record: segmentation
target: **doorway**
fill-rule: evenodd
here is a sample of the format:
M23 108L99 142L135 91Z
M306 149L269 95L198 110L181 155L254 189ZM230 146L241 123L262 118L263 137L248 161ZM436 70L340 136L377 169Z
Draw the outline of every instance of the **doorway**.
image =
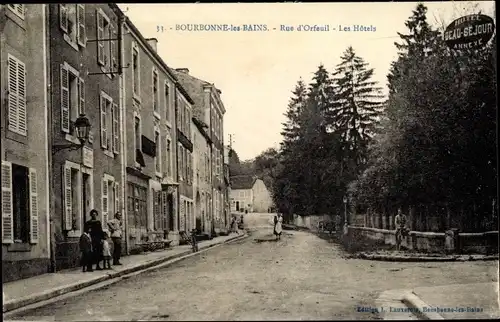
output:
M168 194L167 198L167 202L168 220L169 231L173 231L174 229L174 219L173 202L173 198L172 194Z
M236 211L239 211L240 210L239 201L236 201Z
M89 215L91 204L91 193L92 193L90 185L91 180L90 179L90 175L86 173L82 173L82 218L83 222L81 227L83 228L85 223L89 220L90 220Z

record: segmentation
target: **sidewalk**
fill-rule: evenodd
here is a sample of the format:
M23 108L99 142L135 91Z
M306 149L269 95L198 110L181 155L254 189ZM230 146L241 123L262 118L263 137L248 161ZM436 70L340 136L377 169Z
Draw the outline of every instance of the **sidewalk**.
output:
M491 282L489 283L460 284L432 287L422 287L416 288L406 295L403 300L407 306L421 310L422 306L436 308L436 312L423 313L423 315L429 317L433 315L440 316L444 319L483 319L500 318L498 291L499 286L498 282ZM465 310L465 312L457 312L460 310Z
M350 257L354 258L371 260L384 261L413 262L439 262L462 261L485 261L494 260L498 261L499 257L498 255L483 255L479 254L467 255L453 255L421 253L398 251L376 251L368 252L360 252L350 255Z
M389 290L381 293L375 304L382 309L380 313L383 320L416 320L420 319L429 320L458 319L491 319L500 318L500 313L498 293L498 282L489 282L487 283L461 284L455 284L442 286L424 287L418 287L413 289L399 290Z
M80 268L65 270L55 273L49 273L3 284L3 313L74 291L108 280L155 266L160 264L192 253L191 245L182 245L173 247L165 250L134 255L126 256L121 259L123 266L112 266L111 270L96 271L87 273L82 273ZM232 234L228 236L220 236L210 240L199 242L199 250L206 249L247 235L242 231L238 235Z

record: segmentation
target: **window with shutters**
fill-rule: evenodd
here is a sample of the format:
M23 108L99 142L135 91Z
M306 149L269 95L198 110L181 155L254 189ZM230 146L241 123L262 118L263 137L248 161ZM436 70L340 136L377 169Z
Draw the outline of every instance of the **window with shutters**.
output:
M170 121L171 116L170 107L170 88L167 81L165 81L164 86L164 96L165 114L165 119L168 124Z
M97 49L97 61L99 65L103 68L103 71L110 71L116 70L117 66L116 63L117 47L116 49L117 42L112 39L117 39L117 34L116 29L112 26L109 18L102 9L97 9L97 15L96 13L97 21L97 43L96 41ZM113 74L106 74L111 77Z
M157 70L153 67L152 76L152 87L153 105L153 109L154 115L157 119L161 118L160 114L159 97L159 79Z
M2 219L2 244L23 243L38 243L39 226L38 209L37 173L35 169L22 166L5 161L2 161L1 176Z
M177 155L178 163L178 172L179 180L183 181L184 177L183 179L184 172L183 171L183 147L179 142L178 147Z
M159 129L155 129L155 144L156 152L155 161L155 165L156 175L160 177L162 177L162 171L161 156L162 158L161 149L161 142L160 131Z
M102 181L101 188L101 221L103 228L103 230L107 231L108 227L107 225L108 221L114 218L114 214L119 210L119 194L118 185L115 181L114 177L107 174L104 174Z
M85 113L85 83L77 70L65 62L60 67L60 83L61 90L60 94L61 98L60 100L61 108L61 130L66 133L73 134L75 130L73 125L79 115Z
M135 96L139 97L140 89L140 72L139 67L140 69L139 54L139 50L136 44L134 43L133 42L132 49L132 70L133 88L133 92Z
M8 129L18 134L25 136L27 135L27 118L26 95L26 81L27 77L25 64L15 57L9 54L8 57L8 89L7 93L8 111L8 115L7 119L8 123Z
M118 113L118 109L117 105L113 103L113 99L108 95L105 92L101 91L100 98L100 130L101 146L104 150L108 151L107 155L113 158L113 152L118 153L119 142L118 138L119 132Z
M29 200L28 177L29 169L23 166L12 164L12 181L13 179L12 187L13 189L12 194L14 235L14 242L19 243L24 243L28 242L29 222Z
M62 177L63 193L63 212L64 216L63 220L64 226L64 230L68 232L68 236L73 237L79 237L81 231L82 215L82 184L81 186L82 175L79 164L66 161L62 168L63 173Z
M165 215L163 208L164 207L162 197L162 191L156 191L152 189L153 199L153 215L154 219L153 221L154 225L153 227L154 231L161 231L164 229Z
M134 119L134 148L136 152L135 155L136 156L135 160L138 165L139 162L138 157L139 153L143 153L141 152L142 146L142 142L141 135L142 137L141 120L140 118L137 114Z
M171 140L170 138L167 138L166 143L166 159L165 157L166 162L165 166L166 168L166 172L167 176L171 177L172 175L172 157L171 152L172 154L171 145L172 145Z
M182 131L182 102L180 97L178 97L176 101L177 106L176 110L177 118L177 128Z
M128 223L131 227L147 229L147 194L148 190L143 187L130 182L129 181L127 192Z
M86 40L85 8L85 4L59 4L59 23L61 31L63 32L65 41L78 51L79 47L85 47L87 39Z
M112 127L112 149L114 154L118 154L120 150L120 131L119 112L119 108L117 104L116 103L112 103L111 119Z
M191 184L193 183L192 158L192 154L188 150L187 155L188 173L187 172L188 178L188 183Z
M22 4L9 4L7 5L11 12L13 12L15 15L24 20L26 11L26 5Z

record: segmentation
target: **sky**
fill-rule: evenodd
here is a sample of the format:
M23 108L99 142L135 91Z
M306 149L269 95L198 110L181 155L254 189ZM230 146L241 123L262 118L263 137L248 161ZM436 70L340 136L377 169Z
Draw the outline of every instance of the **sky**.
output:
M386 77L391 63L398 55L393 42L400 41L397 32L406 33L405 22L418 2L380 3L280 3L170 4L118 4L145 37L158 39L158 53L170 68L188 68L191 75L213 83L222 91L221 97L226 110L224 118L224 142L229 145L229 135L232 135L232 146L241 160L251 159L270 147L278 147L282 139L280 133L292 91L300 77L309 84L313 74L321 63L331 73L340 61L340 55L350 46L375 70L374 78L387 94ZM445 1L441 2L423 2L428 8L428 21L435 26L447 25L460 16L470 13L473 7L481 8L483 13L494 17L494 1ZM266 24L269 31L186 31L176 30L177 24L231 24L239 26L243 24ZM330 25L330 31L296 31L298 25ZM348 25L353 30L353 25L362 25L376 31L338 31ZM295 31L280 31L282 25L294 27Z

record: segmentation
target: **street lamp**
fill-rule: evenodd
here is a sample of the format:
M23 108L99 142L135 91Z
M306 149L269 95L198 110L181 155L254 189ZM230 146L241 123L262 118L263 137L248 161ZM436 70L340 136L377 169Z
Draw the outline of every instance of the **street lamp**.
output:
M68 149L71 150L76 150L82 148L87 140L88 140L91 127L91 124L88 118L84 114L80 114L74 123L75 132L80 144L71 143L67 144L55 145L52 146L52 152L53 154L59 151Z
M347 234L348 230L348 226L347 211L347 204L348 200L347 196L345 196L343 197L344 209L344 220L345 218L344 225L344 234Z

